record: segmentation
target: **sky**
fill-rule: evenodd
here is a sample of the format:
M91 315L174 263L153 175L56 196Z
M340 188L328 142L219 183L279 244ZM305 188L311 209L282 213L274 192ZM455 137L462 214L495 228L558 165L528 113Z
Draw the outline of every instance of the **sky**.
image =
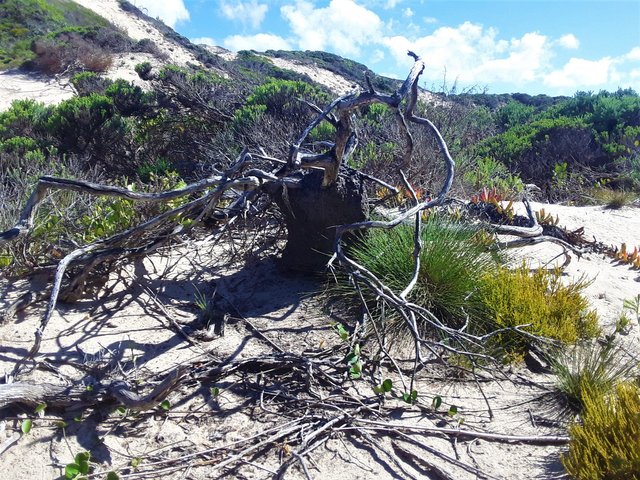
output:
M640 0L330 0L130 0L149 14L160 19L193 42L221 46L233 51L248 49L263 51L270 49L327 51L361 62L379 74L395 78L405 78L413 62L406 54L409 49L421 56L427 65L420 86L437 91L456 85L458 90L473 89L490 93L522 93L556 95L572 95L578 91L616 90L620 87L640 90Z

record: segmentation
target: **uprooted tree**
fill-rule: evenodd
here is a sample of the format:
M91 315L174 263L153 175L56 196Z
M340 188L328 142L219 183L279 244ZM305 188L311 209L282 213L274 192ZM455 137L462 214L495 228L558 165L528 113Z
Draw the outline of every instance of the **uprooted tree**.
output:
M402 318L414 339L414 368L409 374L410 384L405 384L407 374L399 368L382 341L379 347L382 355L396 366L406 392L412 392L415 373L419 366L448 354L466 355L473 363L476 359L491 360L480 348L494 332L484 336L477 336L444 323L430 310L407 299L419 276L421 241L420 234L423 212L444 204L454 177L454 162L440 133L432 122L413 113L419 97L418 81L425 63L411 51L414 61L412 69L401 87L393 94L378 93L367 78L367 85L338 98L324 108L308 105L318 114L290 147L288 159L273 158L263 150L254 153L244 149L234 163L218 174L178 189L156 193L141 193L118 187L52 177L41 177L15 226L0 234L0 246L26 236L33 227L38 206L50 190L64 190L160 204L184 197L185 202L124 231L77 248L60 260L56 269L47 305L30 352L15 367L12 374L14 384L0 385L0 408L15 403L34 403L45 401L51 406L63 406L80 400L87 402L88 393L74 386L32 385L19 381L23 372L37 357L44 332L61 296L67 299L79 296L96 266L107 264L113 269L122 261L150 253L203 223L217 232L227 229L239 219L258 215L274 202L279 207L287 230L286 244L280 261L286 268L315 272L328 267L342 270L351 278L354 288L371 290ZM385 104L393 113L404 141L399 175L412 200L412 205L383 220L370 220L365 182L375 182L392 194L398 193L391 183L362 173L345 165L358 147L358 137L353 115L358 109L372 104ZM403 291L395 291L348 255L347 244L370 229L390 229L409 221L415 225L414 275ZM445 175L438 193L431 198L420 199L401 169L409 167L414 152L413 128L424 128L434 136L440 148ZM191 376L200 382L247 369L271 371L276 363L291 370L299 383L309 368L336 365L280 352L272 357L204 368ZM178 368L146 396L136 396L121 380L94 391L93 402L116 401L140 410L159 403L186 375L185 368ZM529 213L526 226L492 226L495 231L524 237L513 245L552 240L572 248L560 240L546 237L525 201ZM307 136L324 120L335 126L335 140L319 153L306 148ZM328 422L335 426L350 422L357 414L374 411L372 406L357 405L356 401L345 415L340 414ZM302 455L325 436L326 430L318 430L317 439L301 445L297 453ZM325 371L317 370L313 381L333 383L334 379ZM566 442L566 437L556 437L537 441ZM306 428L302 419L295 428Z

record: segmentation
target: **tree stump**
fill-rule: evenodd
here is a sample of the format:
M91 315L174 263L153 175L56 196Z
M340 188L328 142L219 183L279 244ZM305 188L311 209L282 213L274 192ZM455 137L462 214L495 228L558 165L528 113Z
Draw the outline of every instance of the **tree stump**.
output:
M344 174L339 175L335 183L328 187L322 187L323 172L319 170L312 170L302 176L300 188L284 190L280 188L273 197L283 214L287 231L287 243L280 260L280 265L289 270L308 272L323 271L333 252L336 226L366 220L369 212L366 191L360 178L354 175Z

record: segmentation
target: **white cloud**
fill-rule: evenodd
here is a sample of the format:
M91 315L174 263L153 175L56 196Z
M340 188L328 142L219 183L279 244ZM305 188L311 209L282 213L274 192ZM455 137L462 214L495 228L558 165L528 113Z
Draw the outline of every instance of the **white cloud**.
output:
M625 60L634 61L640 61L640 47L634 47L634 48L625 55L624 54L624 58Z
M553 71L544 77L544 81L545 85L556 88L563 87L569 87L573 88L581 86L604 86L609 80L611 72L612 62L612 58L606 57L595 61L576 58L572 58L560 69Z
M423 21L425 24L434 24L438 22L438 19L434 17L425 17L424 16Z
M619 87L625 88L629 87L633 88L637 83L640 77L640 47L635 47L627 53L616 57L605 57L595 60L579 58L572 58L563 66L548 73L544 79L544 84L552 88L563 89L567 91L592 87L613 90Z
M558 39L558 44L564 48L569 49L575 49L579 48L580 44L579 40L575 35L571 34L565 34Z
M190 39L191 42L195 44L202 44L212 46L216 46L215 40L213 38L209 37L197 37L199 38L194 38Z
M223 0L220 4L220 8L223 15L228 19L240 22L245 25L249 25L251 28L256 29L262 24L268 10L268 5L258 3L257 0L253 0L246 2L230 2Z
M144 9L148 15L159 18L167 25L173 28L179 22L184 21L188 21L190 18L189 12L184 4L183 0L164 0L160 1L156 0L134 0L133 4L139 8Z
M413 16L414 14L413 10L409 7L408 7L402 11L404 16L409 18Z
M246 50L251 50L264 51L272 49L275 50L291 50L291 46L288 41L281 37L276 35L260 33L255 35L235 35L225 38L223 43L225 47L233 51Z
M386 9L391 9L395 8L398 4L402 2L402 0L387 0L384 7Z
M370 59L370 63L374 64L384 60L385 56L385 53L381 50L379 49L375 49L372 54Z
M409 66L412 60L406 55L408 49L424 56L427 67L424 75L427 79L440 80L445 71L448 77L457 79L464 83L490 83L498 81L506 81L522 84L536 79L548 64L549 57L548 38L537 33L528 33L519 38L508 40L500 39L496 29L469 22L465 22L457 27L442 27L435 30L432 34L411 40L403 36L388 37L383 40L400 65Z
M305 0L297 0L295 4L281 6L281 12L284 18L288 21L299 48L306 50L331 50L346 56L359 56L361 46L377 42L380 37L383 24L380 18L373 12L351 0L332 0L328 6L323 8L315 8L314 4Z

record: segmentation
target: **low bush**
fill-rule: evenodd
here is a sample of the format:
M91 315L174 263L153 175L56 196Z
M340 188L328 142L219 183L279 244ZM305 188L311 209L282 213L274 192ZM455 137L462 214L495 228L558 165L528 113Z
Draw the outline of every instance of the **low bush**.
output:
M481 299L489 315L498 328L517 327L532 335L555 339L567 344L574 344L583 339L593 338L599 334L598 320L595 311L589 309L588 301L580 294L589 283L583 279L564 285L559 272L551 272L540 269L531 273L525 264L515 269L501 267L495 272L482 278ZM505 332L494 338L494 342L508 353L524 353L533 341L530 337L514 330Z
M634 381L618 384L613 393L603 395L602 393L585 391L583 395L584 408L580 421L570 427L569 433L571 438L568 453L562 457L562 463L571 477L577 480L636 480L640 479L640 449L637 444L640 436L640 387Z

